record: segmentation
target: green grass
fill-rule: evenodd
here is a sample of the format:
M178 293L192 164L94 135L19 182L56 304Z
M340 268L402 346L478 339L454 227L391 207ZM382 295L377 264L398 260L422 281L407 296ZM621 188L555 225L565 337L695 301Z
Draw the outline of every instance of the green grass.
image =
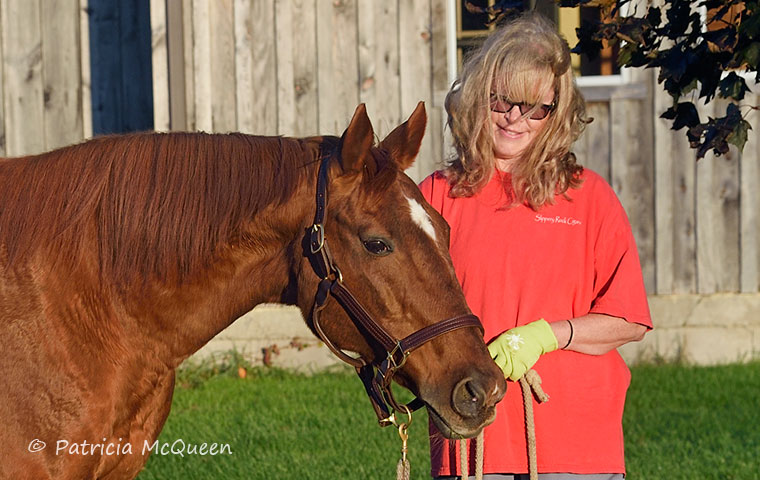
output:
M215 442L230 444L232 455L204 456L152 455L140 479L297 479L383 479L394 478L401 445L397 431L392 427L381 429L356 375L349 371L316 374L312 376L299 375L276 370L258 370L251 371L245 380L226 375L212 377L191 388L177 387L171 413L159 441L171 443L178 439L191 443ZM415 414L410 432L411 462L416 479L429 472L427 445L427 417L425 413Z
M626 439L626 457L630 479L666 479L670 480L713 479L760 480L760 363L713 367L694 367L674 365L640 366L632 370L633 376L625 411L624 424Z
M152 455L139 479L389 479L394 478L401 443L393 427L380 429L356 375L346 370L307 376L270 369L249 369L247 379L237 378L235 361L219 367L184 370L179 379L171 414L159 440L161 444L181 440L188 444L215 443L228 445L232 452L214 456L186 455ZM760 363L703 368L672 365L634 367L624 422L629 479L760 479ZM427 418L425 412L417 412L410 430L410 456L413 479L429 478Z

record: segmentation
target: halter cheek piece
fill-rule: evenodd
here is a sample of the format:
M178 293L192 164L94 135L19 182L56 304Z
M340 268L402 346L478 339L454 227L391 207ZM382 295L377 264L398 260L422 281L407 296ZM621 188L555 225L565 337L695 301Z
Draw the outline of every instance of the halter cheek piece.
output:
M466 314L444 320L421 329L400 340L395 338L377 323L343 283L343 277L330 253L325 234L324 223L327 200L328 166L331 156L326 156L321 162L318 175L316 198L316 210L314 222L308 232L309 250L315 272L322 279L319 283L312 312L312 319L314 328L319 337L338 358L354 367L363 383L381 426L386 426L395 422L394 411L409 413L422 407L424 403L417 397L406 405L397 403L391 389L391 381L394 375L404 364L410 353L427 342L441 335L460 328L473 327L483 330L481 323L475 315ZM385 352L385 357L380 361L369 361L361 357L355 358L341 351L327 336L321 326L321 314L331 296L337 300L373 349L378 348Z

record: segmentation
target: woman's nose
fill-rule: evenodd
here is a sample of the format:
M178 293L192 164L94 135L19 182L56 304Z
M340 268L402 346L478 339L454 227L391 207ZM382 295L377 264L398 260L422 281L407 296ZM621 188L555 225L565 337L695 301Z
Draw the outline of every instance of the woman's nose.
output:
M519 105L515 104L509 110L504 113L505 117L509 123L514 123L518 121L522 115L520 110Z

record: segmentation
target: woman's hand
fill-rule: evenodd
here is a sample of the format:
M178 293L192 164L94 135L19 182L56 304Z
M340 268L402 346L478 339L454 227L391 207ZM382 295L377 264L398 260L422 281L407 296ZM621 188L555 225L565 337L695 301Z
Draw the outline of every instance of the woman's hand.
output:
M488 349L495 362L503 371L505 378L515 381L519 380L536 362L541 355L558 349L558 341L549 324L545 320L541 319L531 323L511 329L497 337L488 345Z

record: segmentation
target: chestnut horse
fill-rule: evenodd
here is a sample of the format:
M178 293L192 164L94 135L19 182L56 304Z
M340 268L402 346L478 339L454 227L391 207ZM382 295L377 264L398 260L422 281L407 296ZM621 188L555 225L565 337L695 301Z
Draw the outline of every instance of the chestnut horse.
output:
M134 479L148 458L142 445L154 443L169 413L177 366L237 318L262 302L297 304L312 329L315 294L320 283L304 240L314 219L319 164L324 163L328 202L323 229L344 282L385 331L399 339L442 320L470 314L448 255L448 226L424 200L413 181L403 174L417 155L427 119L423 104L378 145L363 105L358 108L342 137L289 138L193 133L145 133L102 137L39 155L0 161L0 477L4 479ZM444 436L472 437L491 421L506 387L502 375L489 356L478 328L457 328L418 347L396 372L396 381L420 397ZM325 303L320 326L335 347L373 360L379 350L336 301ZM121 445L119 454L96 448L59 451L59 442Z

